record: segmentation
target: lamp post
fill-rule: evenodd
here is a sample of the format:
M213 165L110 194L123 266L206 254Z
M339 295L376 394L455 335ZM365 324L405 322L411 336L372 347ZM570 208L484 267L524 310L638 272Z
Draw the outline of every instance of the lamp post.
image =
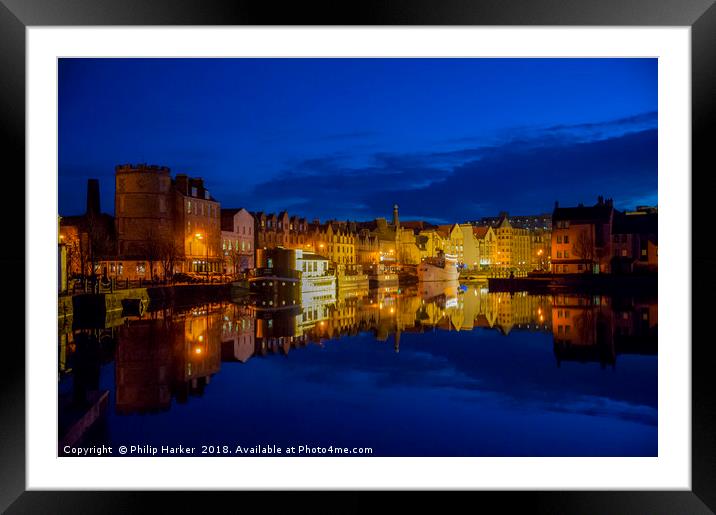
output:
M205 244L206 254L205 269L206 279L208 283L208 277L209 273L208 268L208 242L206 242ZM204 236L200 233L196 233L195 235L195 239L199 240L203 240Z

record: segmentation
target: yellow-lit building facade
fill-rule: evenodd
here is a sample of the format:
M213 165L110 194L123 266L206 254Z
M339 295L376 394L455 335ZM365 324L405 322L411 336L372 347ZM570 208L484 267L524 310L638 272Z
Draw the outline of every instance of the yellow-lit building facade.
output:
M434 229L424 229L419 232L416 238L416 243L420 259L436 257L438 255L438 251L444 251L444 245L443 240L438 231Z
M319 255L328 258L334 268L340 273L345 271L354 269L357 263L356 248L356 235L350 232L345 228L339 226L332 223L328 223L323 226L317 226L314 231L309 234L309 242L314 252Z
M462 228L457 224L453 224L451 225L442 225L438 226L437 230L443 242L443 249L446 254L457 256L458 264L464 264L464 240Z
M472 224L460 224L459 227L463 234L463 258L465 265L468 269L476 270L479 269L480 265L479 253L477 240L474 235Z
M489 268L496 264L497 246L497 238L495 232L491 226L479 226L477 227L473 227L473 233L477 247L477 252L479 264L481 268Z

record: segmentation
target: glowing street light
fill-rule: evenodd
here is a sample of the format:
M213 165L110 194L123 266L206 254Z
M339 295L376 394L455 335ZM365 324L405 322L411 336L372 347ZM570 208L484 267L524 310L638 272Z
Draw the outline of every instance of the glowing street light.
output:
M206 277L208 283L208 273L209 275L208 266L208 242L205 244L206 252L205 270L206 276ZM197 232L195 235L195 239L201 241L204 239L204 235L201 233Z

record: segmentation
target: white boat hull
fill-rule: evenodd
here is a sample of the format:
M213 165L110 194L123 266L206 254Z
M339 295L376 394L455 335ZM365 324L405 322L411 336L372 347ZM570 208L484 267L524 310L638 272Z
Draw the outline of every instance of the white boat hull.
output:
M418 265L417 270L418 280L422 282L449 281L456 281L459 277L459 272L456 266L447 264L444 268L442 268L426 262L423 262Z

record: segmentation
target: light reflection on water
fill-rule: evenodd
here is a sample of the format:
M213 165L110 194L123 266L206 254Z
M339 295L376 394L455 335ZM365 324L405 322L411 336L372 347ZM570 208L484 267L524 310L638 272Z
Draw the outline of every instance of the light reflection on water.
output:
M656 300L594 296L491 293L479 286L459 287L437 283L401 291L396 288L360 291L328 301L271 311L229 302L203 304L184 309L162 309L116 321L105 329L60 329L60 398L78 404L92 391L110 391L107 417L84 440L119 445L129 440L157 445L180 443L199 445L206 441L288 445L299 440L319 445L339 444L373 446L375 455L393 456L462 455L581 455L656 455L657 345L657 307Z

